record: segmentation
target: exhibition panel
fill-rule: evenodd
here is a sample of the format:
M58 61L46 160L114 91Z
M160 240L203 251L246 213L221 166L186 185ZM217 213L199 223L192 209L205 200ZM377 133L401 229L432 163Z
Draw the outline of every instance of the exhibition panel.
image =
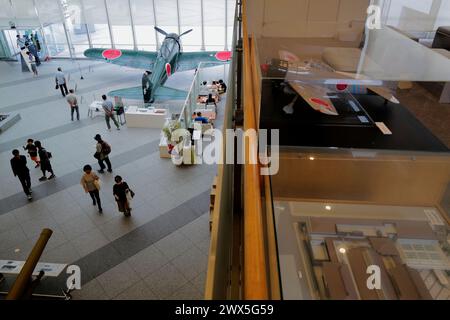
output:
M277 168L269 178L252 184L261 196L264 206L253 205L253 214L244 210L245 214L254 218L244 241L252 244L244 247L244 264L255 261L245 259L261 248L265 263L254 276L247 268L243 275L255 281L248 287L257 290L263 288L259 297L277 296L276 289L283 299L325 300L388 299L450 299L448 288L449 253L450 159L447 114L443 102L450 69L449 61L444 48L431 48L430 41L448 14L444 9L447 2L429 2L421 9L409 2L399 6L390 1L370 2L381 7L381 25L373 28L350 17L365 16L367 6L352 6L350 14L336 15L348 1L312 4L308 1L298 1L287 11L287 0L279 7L275 1L266 0L262 8L248 9L253 18L248 27L253 33L244 42L244 49L250 50L250 58L243 62L253 75L244 79L251 82L244 90L255 104L257 124L260 131L276 132L279 149L272 145L270 166ZM380 267L382 288L366 288L368 268L373 265ZM407 21L420 9L426 14L414 30ZM255 238L262 232L265 236L249 241L250 236ZM254 202L244 196L250 207ZM272 280L279 273L279 282ZM304 14L303 20L293 18Z

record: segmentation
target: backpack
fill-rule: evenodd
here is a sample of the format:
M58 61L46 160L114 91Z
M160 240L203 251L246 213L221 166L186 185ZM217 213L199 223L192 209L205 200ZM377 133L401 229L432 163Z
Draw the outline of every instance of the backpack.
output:
M101 144L102 148L101 152L105 155L109 155L111 152L111 148L109 144L104 141L103 140Z

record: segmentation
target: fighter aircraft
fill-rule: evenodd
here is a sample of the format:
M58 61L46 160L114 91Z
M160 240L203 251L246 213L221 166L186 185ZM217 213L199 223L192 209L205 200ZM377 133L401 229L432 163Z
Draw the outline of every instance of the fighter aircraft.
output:
M123 66L146 70L151 70L143 76L142 86L135 87L117 90L107 94L110 96L118 96L124 98L139 100L143 98L145 103L150 103L157 99L183 99L187 96L187 92L180 90L163 86L167 79L177 71L195 70L202 61L202 67L209 67L217 65L219 63L227 63L231 58L231 51L212 51L190 52L182 52L182 48L181 37L192 31L191 29L179 35L175 33L168 33L157 27L154 29L165 36L160 49L158 52L139 51L133 50L105 49L93 48L85 51L84 55L89 58L107 61L107 62Z
M301 61L295 54L285 50L279 50L279 58L287 63L285 82L290 86L285 88L285 92L292 93L291 87L297 95L293 101L284 107L283 111L288 114L292 114L294 111L293 107L300 96L315 110L325 114L335 116L339 115L330 98L334 98L336 93L346 92L350 94L346 98L352 108L359 104L355 98L351 95L353 93L366 93L370 91L381 96L387 101L398 104L399 102L388 88L384 88L384 82L370 79L361 75L354 74L335 71L329 66L321 62L313 61Z

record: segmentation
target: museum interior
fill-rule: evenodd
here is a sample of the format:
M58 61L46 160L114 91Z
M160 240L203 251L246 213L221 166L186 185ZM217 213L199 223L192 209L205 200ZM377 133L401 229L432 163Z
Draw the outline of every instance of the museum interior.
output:
M0 300L430 300L450 300L450 0L0 0Z

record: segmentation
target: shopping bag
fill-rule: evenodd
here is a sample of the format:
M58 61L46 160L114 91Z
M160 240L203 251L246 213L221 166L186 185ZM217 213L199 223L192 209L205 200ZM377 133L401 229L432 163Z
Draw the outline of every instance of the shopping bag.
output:
M99 190L101 189L101 183L100 179L96 179L95 181L94 179L94 184L98 191Z

